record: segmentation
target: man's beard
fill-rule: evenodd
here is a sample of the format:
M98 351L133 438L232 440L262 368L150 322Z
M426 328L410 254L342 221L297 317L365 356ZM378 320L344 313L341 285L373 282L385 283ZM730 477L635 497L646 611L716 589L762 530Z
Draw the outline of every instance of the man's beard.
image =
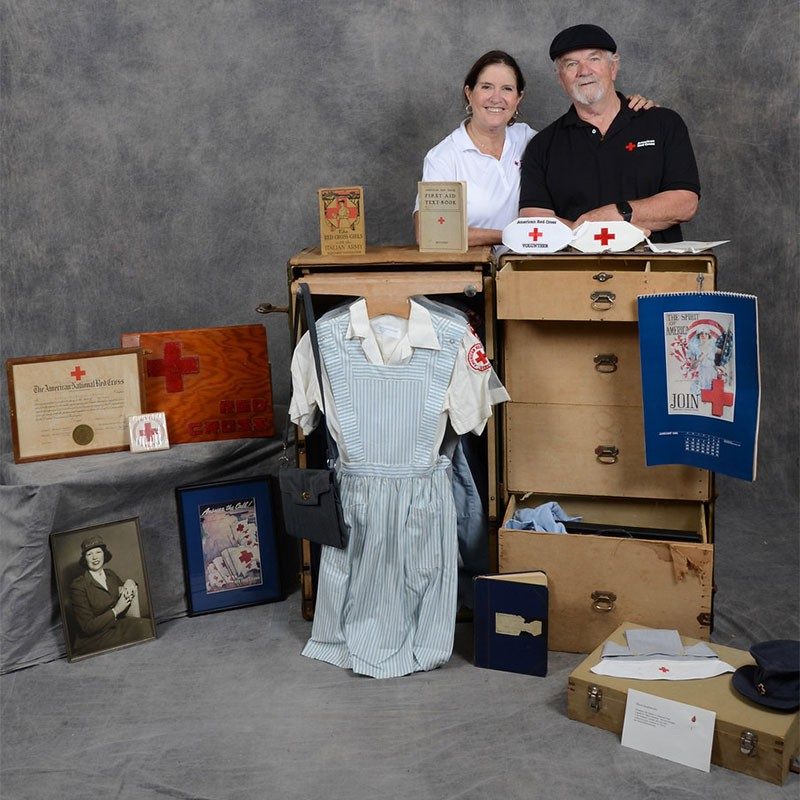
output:
M600 101L606 96L607 92L606 87L602 84L598 82L581 87L577 86L572 87L571 96L573 100L583 105L591 105Z

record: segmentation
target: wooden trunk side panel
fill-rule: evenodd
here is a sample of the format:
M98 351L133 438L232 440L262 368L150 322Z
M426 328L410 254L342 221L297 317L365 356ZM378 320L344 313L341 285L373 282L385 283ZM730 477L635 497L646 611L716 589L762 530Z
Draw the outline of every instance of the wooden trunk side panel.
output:
M503 573L539 569L547 572L549 589L549 648L556 651L590 652L626 620L657 628L675 628L683 634L697 638L708 638L708 628L701 625L697 616L711 613L713 550L710 545L690 545L597 537L538 533L501 528L499 532L499 571ZM617 595L612 611L597 611L593 605L592 593L598 591Z
M504 408L507 476L507 489L513 492L535 491L539 493L579 494L626 497L708 500L709 480L707 471L685 466L667 466L649 467L645 466L643 424L640 410L617 406L575 406L510 402ZM595 452L597 446L613 446L619 449L618 461L610 464L598 461Z
M540 322L511 320L505 324L506 387L513 401L521 403L568 403L578 405L608 405L642 407L642 393L638 333L637 326L632 323L599 325L558 322ZM601 372L596 368L595 359L599 355L613 356L617 359L615 372Z

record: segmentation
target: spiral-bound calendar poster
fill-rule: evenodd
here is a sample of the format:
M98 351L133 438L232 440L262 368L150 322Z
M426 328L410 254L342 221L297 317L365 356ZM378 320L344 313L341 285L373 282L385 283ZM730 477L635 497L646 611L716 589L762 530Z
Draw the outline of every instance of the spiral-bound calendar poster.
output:
M755 296L720 292L691 292L638 297L638 310L643 393L646 465L686 464L749 480L755 480L760 402L760 382L757 301Z

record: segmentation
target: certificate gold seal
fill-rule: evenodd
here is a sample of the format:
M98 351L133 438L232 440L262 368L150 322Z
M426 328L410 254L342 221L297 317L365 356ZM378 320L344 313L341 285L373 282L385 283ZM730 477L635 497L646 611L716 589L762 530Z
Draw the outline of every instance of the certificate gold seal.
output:
M75 443L79 445L87 445L94 439L94 429L88 425L82 424L75 427L72 433L72 437Z

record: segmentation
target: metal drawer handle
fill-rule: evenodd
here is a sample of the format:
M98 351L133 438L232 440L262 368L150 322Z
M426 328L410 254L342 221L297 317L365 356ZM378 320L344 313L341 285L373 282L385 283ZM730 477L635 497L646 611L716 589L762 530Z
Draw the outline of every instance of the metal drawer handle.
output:
M593 276L593 279L602 283L607 281L613 278L613 274L608 273L601 271Z
M590 294L591 303L591 307L596 310L603 311L611 309L615 302L616 297L615 293L608 291L597 291Z
M615 354L596 354L593 359L596 371L603 373L612 373L617 370L618 358Z
M615 593L608 591L602 591L598 590L591 593L592 606L597 612L607 613L613 611L617 597Z
M606 464L613 464L618 461L619 449L613 445L600 445L595 448L596 459L599 463Z

